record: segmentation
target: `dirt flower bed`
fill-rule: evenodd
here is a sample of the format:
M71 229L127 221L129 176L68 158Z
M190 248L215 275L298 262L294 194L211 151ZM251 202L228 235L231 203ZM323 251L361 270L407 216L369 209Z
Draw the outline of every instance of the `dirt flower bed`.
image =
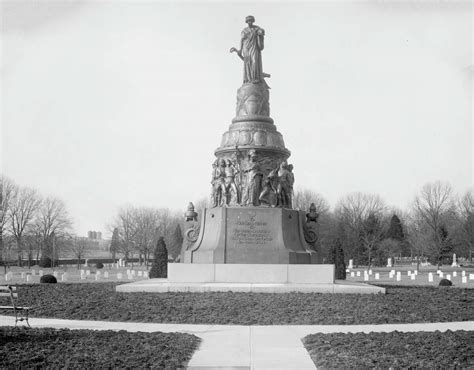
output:
M388 333L368 333L344 334L340 333L328 334L313 334L304 338L303 342L311 357L318 369L332 368L424 368L428 369L439 368L474 368L474 353L471 346L474 341L474 331L425 332L405 333L395 331Z
M178 368L188 361L200 342L199 338L193 335L181 333L144 333L140 332L134 333L123 331L104 331L82 330L56 329L47 328L35 329L0 327L0 368L90 368Z
M252 325L317 324L369 324L460 321L474 320L474 290L465 289L413 288L387 288L387 295L341 294L306 294L300 293L278 294L246 293L136 293L116 293L114 283L84 283L76 284L23 285L18 286L19 304L32 306L31 315L35 317L49 317L71 319L173 323L229 324Z

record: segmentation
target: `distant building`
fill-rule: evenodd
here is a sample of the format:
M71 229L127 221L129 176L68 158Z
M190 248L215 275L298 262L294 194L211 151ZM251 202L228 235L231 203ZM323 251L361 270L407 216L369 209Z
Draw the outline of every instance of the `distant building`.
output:
M102 232L98 231L88 231L88 239L95 240L102 240Z

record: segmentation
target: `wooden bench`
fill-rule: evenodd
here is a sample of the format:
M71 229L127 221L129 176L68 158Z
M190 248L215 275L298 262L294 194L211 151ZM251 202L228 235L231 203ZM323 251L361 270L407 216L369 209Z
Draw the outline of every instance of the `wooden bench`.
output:
M26 321L26 322L30 328L30 325L28 321L28 316L30 307L21 307L16 305L15 300L18 296L18 293L16 293L16 287L8 285L6 286L0 286L0 297L10 297L11 302L11 306L0 306L0 310L13 310L15 314L15 328L17 325L18 321Z

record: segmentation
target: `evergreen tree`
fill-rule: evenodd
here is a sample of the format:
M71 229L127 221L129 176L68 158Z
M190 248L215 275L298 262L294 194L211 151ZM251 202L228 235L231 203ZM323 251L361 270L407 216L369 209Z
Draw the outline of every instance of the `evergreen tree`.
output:
M115 262L116 257L116 253L118 253L120 245L119 232L118 228L114 228L111 241L110 248L110 253L112 254L112 258Z
M344 259L344 253L341 240L337 237L333 242L330 248L328 256L328 264L335 264L335 278L337 279L346 280L346 265Z
M183 242L183 237L180 225L178 224L177 223L175 230L172 235L171 238L170 248L169 252L173 259L175 259L180 255Z
M167 278L168 251L163 237L159 237L154 253L154 258L152 266L148 276L151 278Z
M399 241L403 241L405 240L405 236L402 225L401 221L398 216L395 213L391 218L389 227L385 236L387 238L393 239Z

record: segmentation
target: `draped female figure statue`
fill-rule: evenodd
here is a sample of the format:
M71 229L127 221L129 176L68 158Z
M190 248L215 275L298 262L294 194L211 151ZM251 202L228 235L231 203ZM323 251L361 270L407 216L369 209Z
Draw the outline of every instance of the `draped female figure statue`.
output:
M231 47L230 52L236 52L239 57L244 61L244 68L243 83L259 83L264 81L264 77L269 77L271 76L262 72L262 61L261 52L264 48L264 39L265 31L261 28L255 25L254 26L255 18L252 16L247 16L245 20L249 27L244 28L241 34L241 46L240 50Z

